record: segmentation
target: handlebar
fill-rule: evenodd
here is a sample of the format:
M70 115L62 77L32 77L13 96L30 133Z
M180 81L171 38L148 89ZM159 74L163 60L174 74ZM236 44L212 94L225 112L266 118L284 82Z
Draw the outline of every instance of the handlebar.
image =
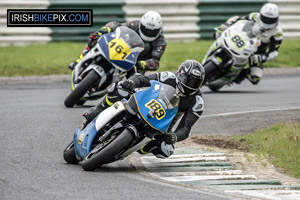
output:
M119 85L117 86L116 87L116 88L127 92L130 94L134 94L135 93L134 89L133 91L128 91L130 90L125 89Z

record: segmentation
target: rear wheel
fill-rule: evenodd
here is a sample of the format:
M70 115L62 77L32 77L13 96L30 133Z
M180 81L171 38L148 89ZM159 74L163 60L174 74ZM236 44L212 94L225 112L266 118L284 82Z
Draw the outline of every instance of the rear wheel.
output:
M105 141L104 142L97 145L84 159L81 163L82 168L87 171L92 171L103 164L107 163L113 160L114 160L114 156L119 153L127 147L133 139L133 135L131 134L129 130L125 129L119 134L114 134Z
M80 161L76 158L75 152L75 149L73 141L65 148L65 149L63 153L63 157L66 162L70 164L76 164Z
M87 91L101 78L99 76L95 71L91 70L87 75L69 95L65 100L64 104L65 104L66 107L73 107L76 103L80 101L80 97L81 99Z

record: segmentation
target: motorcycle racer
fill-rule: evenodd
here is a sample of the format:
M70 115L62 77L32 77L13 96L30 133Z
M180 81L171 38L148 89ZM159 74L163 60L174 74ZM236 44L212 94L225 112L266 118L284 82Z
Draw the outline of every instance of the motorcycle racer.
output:
M246 78L253 84L258 84L262 77L263 73L263 63L268 61L273 60L278 56L278 51L282 42L283 38L283 33L281 28L279 24L279 10L277 5L270 3L266 3L261 7L260 12L254 12L242 17L236 16L229 18L226 22L216 29L216 32L214 33L214 37L217 38L221 35L223 31L233 24L239 20L245 19L254 21L255 23L252 31L255 35L259 35L261 39L261 44L258 48L254 55L249 58L249 68L243 70L235 80L235 82L239 84Z
M137 60L136 67L138 72L151 71L156 71L159 67L159 62L165 50L167 44L165 38L163 34L162 23L162 19L159 13L155 11L148 11L142 16L140 20L133 20L127 23L121 23L114 21L108 23L98 31L94 32L91 36L85 48L78 59L72 62L69 66L70 69L73 70L75 66L95 45L97 41L102 34L109 33L113 31L120 26L125 26L133 30L141 37L144 42L145 46L144 51L139 55ZM134 68L128 74L127 78L134 73Z
M153 140L137 152L142 154L151 153L160 158L166 158L173 154L174 148L174 143L184 140L189 137L190 133L192 127L202 114L204 108L204 104L200 90L200 88L203 82L205 74L203 66L198 62L194 60L185 60L179 67L177 73L167 72L163 72L151 74L146 76L139 74L135 74L125 81L117 83L113 83L108 89L108 94L104 96L100 103L86 111L83 115L85 119L83 123L82 129L100 113L106 108L116 102L124 98L128 99L130 95L125 91L118 88L117 86L121 86L123 89L131 91L135 88L146 87L150 87L150 80L156 80L165 84L167 84L175 88L180 98L179 108L177 114L164 137L158 140ZM181 117L179 124L174 132L171 131L175 124Z

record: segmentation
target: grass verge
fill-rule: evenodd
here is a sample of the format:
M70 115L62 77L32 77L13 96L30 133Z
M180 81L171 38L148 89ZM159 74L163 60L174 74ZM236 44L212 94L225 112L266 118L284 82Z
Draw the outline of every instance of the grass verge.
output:
M41 75L64 74L68 74L71 72L67 67L70 62L78 58L86 43L64 42L52 42L45 45L32 45L21 47L14 46L0 47L0 76L24 76ZM194 42L169 42L167 46L166 51L162 58L159 71L167 71L165 70L175 71L181 62L187 59L194 59L201 62L206 52L209 48L213 41L211 40L199 40ZM279 55L276 61L272 61L265 64L266 67L291 67L300 66L300 58L298 55L300 51L300 38L298 39L289 39L284 40L279 52Z
M290 175L297 178L300 178L300 125L300 121L293 123L279 124L267 129L258 130L253 134L249 134L241 136L235 136L232 138L236 141L242 142L244 144L248 147L250 152L268 158L270 162L282 172Z

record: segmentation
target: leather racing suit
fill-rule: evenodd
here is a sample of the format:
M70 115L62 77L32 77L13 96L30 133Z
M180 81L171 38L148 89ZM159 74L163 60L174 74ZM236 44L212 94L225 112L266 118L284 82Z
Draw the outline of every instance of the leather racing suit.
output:
M240 83L245 77L249 79L253 84L257 84L260 80L262 76L263 63L267 61L274 60L278 55L278 51L282 42L283 38L283 33L282 29L279 24L275 28L268 30L256 30L259 32L261 40L261 44L258 49L255 53L255 55L249 58L249 65L250 69L244 69L235 80L236 83ZM258 24L260 20L260 13L254 12L242 17L236 16L230 18L216 30L215 36L220 35L226 28L230 26L239 20L248 19L246 20L251 20ZM261 74L257 77L255 76L251 77L251 70L255 70L260 67Z
M178 112L171 125L170 126L169 131L171 131L178 120L180 119L180 121L174 132L177 138L177 142L182 141L189 137L192 127L202 114L204 107L204 102L199 88L194 94L187 96L180 96L180 100ZM124 98L129 99L129 93L124 91L117 88L118 83L113 83L108 89L108 94L104 97L100 103L94 107L90 108L87 112L84 113L84 116L90 121L103 110L107 107L120 100ZM176 88L176 75L171 72L161 72L159 73L155 73L145 76L138 74L133 75L128 79L133 81L136 88L143 87L150 87L150 80L156 80L158 81ZM174 150L174 146L165 144L163 141L159 141L153 140L140 150L139 149L139 153L148 153L150 152L160 158L164 158L168 157L172 154ZM167 151L164 149L168 149Z

